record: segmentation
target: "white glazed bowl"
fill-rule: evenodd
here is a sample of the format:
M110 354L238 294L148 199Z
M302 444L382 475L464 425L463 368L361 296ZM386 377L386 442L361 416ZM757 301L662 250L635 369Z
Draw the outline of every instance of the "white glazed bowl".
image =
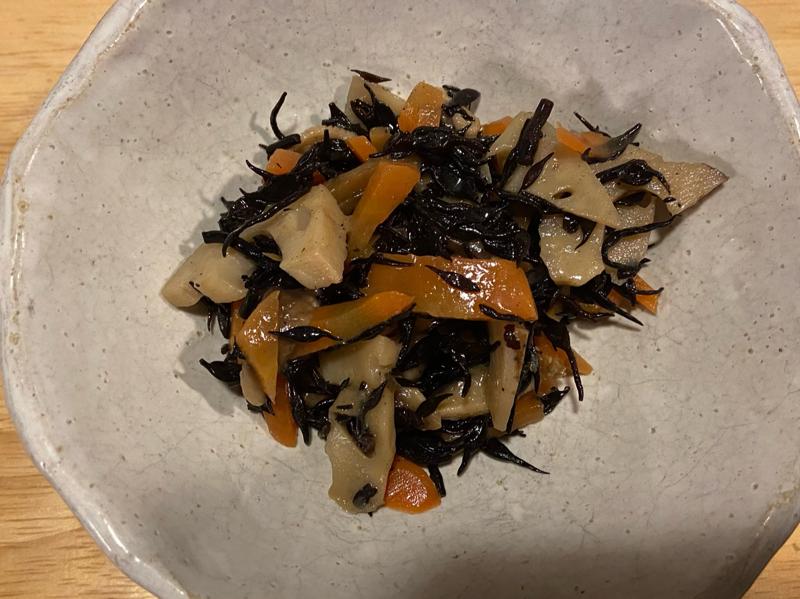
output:
M719 597L739 596L798 521L800 422L798 232L800 224L797 104L764 31L746 12L728 0L530 0L526 2L294 2L121 0L103 20L14 152L3 188L3 334L7 401L29 452L105 550L134 579L163 597L420 597ZM219 209L217 197L257 184L242 163L253 157L271 106L282 89L290 91L282 126L290 130L317 118L335 90L341 98L350 66L394 76L403 91L418 79L476 87L484 92L482 114L491 117L534 106L542 95L556 100L558 118L569 123L574 109L617 130L642 120L647 144L671 157L707 160L733 176L722 190L697 208L655 250L648 278L667 287L661 313L639 331L614 326L577 336L575 344L595 365L583 405L565 405L515 445L517 451L553 473L545 478L479 458L463 480L445 470L449 493L441 508L416 518L382 510L372 518L346 516L326 497L329 470L318 440L310 449L287 450L270 441L261 423L196 363L219 348L197 317L173 310L159 298L159 287Z

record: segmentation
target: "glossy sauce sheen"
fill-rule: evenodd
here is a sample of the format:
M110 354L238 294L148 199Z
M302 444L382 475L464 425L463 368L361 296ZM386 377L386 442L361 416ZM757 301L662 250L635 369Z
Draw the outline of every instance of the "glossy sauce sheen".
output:
M502 259L471 259L455 257L450 261L444 258L432 256L386 255L389 259L411 264L411 266L399 267L376 264L371 268L366 291L370 294L395 290L414 296L415 306L414 311L436 317L472 320L491 320L479 309L482 303L502 314L511 314L525 320L536 320L537 312L525 274L515 263ZM480 290L476 292L462 291L451 286L426 266L432 266L444 271L456 272L479 286Z

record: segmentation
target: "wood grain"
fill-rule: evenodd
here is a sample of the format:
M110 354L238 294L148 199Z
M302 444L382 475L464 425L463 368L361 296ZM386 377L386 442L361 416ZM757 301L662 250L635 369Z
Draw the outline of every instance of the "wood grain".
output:
M71 597L132 599L152 596L126 578L101 552L62 501L38 472L24 452L8 416L4 403L0 401L0 598L43 599ZM0 171L4 168L10 150L37 110L39 105L98 20L111 4L111 0L0 0ZM767 28L786 66L790 78L796 89L800 86L800 0L742 0ZM747 599L800 599L800 532L799 528L771 562L747 594Z

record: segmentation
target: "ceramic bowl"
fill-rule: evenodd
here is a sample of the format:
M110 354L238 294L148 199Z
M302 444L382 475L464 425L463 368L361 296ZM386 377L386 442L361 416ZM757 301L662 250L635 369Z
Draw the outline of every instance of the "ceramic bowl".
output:
M735 597L743 592L799 519L800 398L797 230L800 224L797 103L766 34L750 15L728 0L594 0L467 2L295 2L122 0L111 9L68 70L13 153L2 191L2 256L3 365L8 407L33 458L110 557L135 580L162 597L343 597L354 599L409 597ZM724 188L686 215L678 228L654 248L647 278L666 287L662 310L639 330L617 325L579 334L574 343L595 367L584 404L564 405L513 448L553 474L541 477L479 458L464 479L445 469L449 493L441 508L416 518L381 510L373 518L346 516L327 497L329 468L318 440L309 449L287 450L272 442L260 421L196 363L219 349L197 316L174 310L159 298L159 287L219 212L218 197L258 183L243 161L257 158L270 108L281 91L290 91L282 123L287 131L317 119L332 96L342 98L350 66L391 75L403 92L419 79L482 89L482 114L490 118L534 106L542 95L556 100L556 118L572 125L574 109L616 131L641 120L645 128L641 141L670 157L708 161L732 176Z

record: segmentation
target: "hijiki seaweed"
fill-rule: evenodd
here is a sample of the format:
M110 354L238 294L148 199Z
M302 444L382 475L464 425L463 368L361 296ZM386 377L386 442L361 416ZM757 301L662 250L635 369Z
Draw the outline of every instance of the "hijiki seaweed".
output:
M356 68L346 105L328 104L329 118L304 132L287 134L278 124L288 94L283 91L268 118L276 141L264 146L266 167L245 163L261 180L257 187L224 204L215 230L203 232L203 246L180 267L164 288L165 297L180 308L200 303L226 340L220 360L199 361L214 377L244 394L249 410L263 413L274 437L292 446L298 429L307 445L314 430L323 439L334 470L331 495L346 511L371 512L384 503L410 512L435 506L404 503L390 487L400 456L428 470L413 475L435 489L436 501L446 493L441 466L457 460L460 477L478 454L541 474L548 473L514 454L505 442L553 411L570 390L558 383L567 374L579 400L584 400L583 378L590 368L572 347L571 326L576 321L601 322L617 316L641 326L632 309L640 305L653 312L661 288L651 288L641 277L652 232L672 225L678 213L724 182L726 177L710 166L681 163L681 178L674 163L646 159L638 145L641 123L614 137L575 112L586 132L554 128L549 122L556 105L545 97L515 117L482 125L474 111L481 94L474 89L420 83L405 101L380 84L390 80ZM347 243L357 230L370 242L367 248Z

